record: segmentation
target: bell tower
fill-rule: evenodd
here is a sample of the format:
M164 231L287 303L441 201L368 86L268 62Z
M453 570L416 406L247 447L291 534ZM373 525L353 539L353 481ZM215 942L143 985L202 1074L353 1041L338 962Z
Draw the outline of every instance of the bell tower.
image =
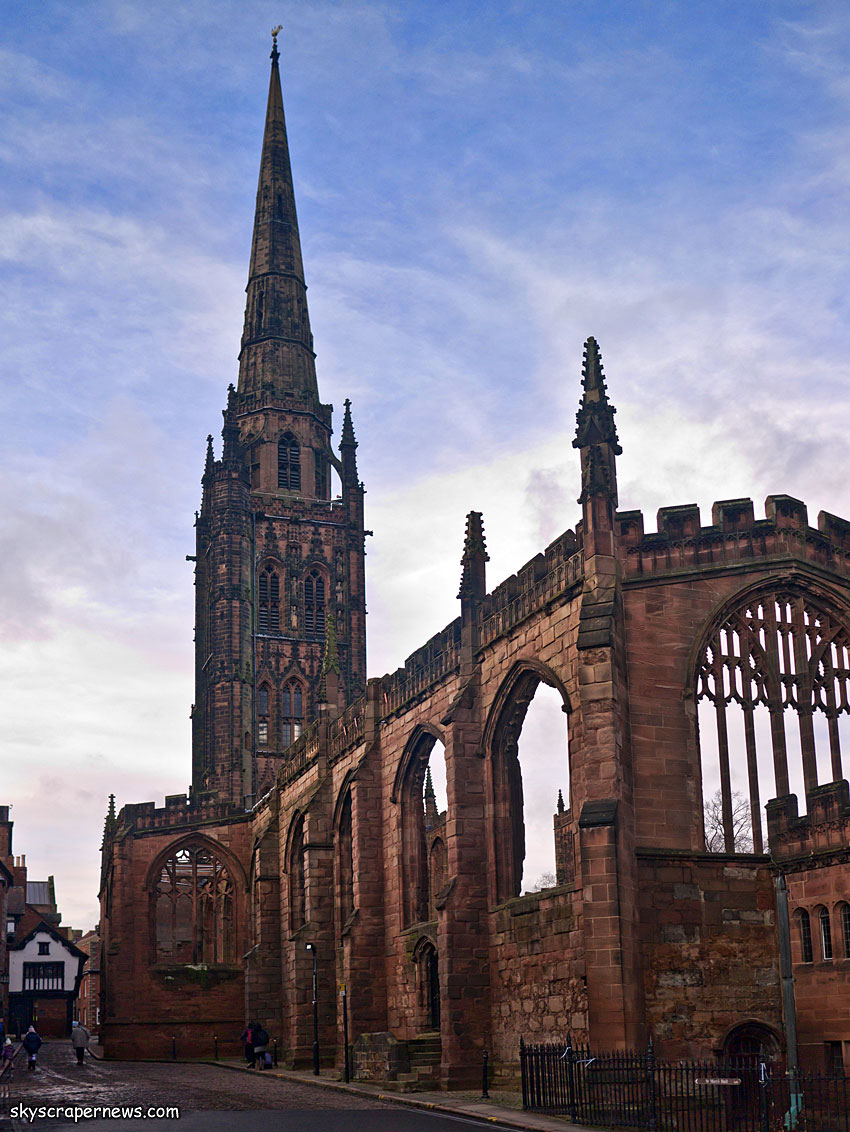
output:
M364 689L366 677L363 488L357 474L355 438L350 405L346 400L339 454L332 449L332 406L320 402L280 81L277 33L273 33L270 77L237 384L228 390L219 460L208 437L201 506L196 523L196 692L193 710L193 794L212 791L219 799L248 807L271 786L288 749L317 719L320 701L326 697L331 715L339 712ZM322 683L322 664L328 626L336 637L339 680Z

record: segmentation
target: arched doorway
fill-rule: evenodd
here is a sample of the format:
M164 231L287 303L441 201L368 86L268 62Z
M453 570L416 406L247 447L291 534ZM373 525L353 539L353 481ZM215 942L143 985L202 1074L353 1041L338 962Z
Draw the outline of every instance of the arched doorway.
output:
M414 952L414 959L417 964L418 970L420 1014L420 1025L424 1031L439 1031L441 1018L440 1002L439 961L436 947L433 941L426 937L419 941Z

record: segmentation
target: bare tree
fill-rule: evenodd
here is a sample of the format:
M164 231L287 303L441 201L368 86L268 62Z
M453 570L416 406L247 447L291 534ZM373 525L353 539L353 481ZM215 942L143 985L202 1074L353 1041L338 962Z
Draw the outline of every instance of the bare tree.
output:
M748 799L739 792L732 792L731 798L732 806L732 821L735 852L753 852L751 808ZM725 852L725 842L723 818L722 793L720 789L706 801L704 811L704 826L706 851L720 853Z
M557 879L555 873L551 872L543 872L537 879L527 890L528 893L535 893L557 885Z

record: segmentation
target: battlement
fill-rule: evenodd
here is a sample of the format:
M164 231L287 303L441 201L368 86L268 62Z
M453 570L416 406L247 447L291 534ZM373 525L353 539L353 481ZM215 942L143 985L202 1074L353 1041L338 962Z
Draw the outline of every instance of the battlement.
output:
M118 816L118 828L123 829L134 828L136 832L164 829L195 824L208 824L244 817L244 810L229 802L218 802L211 793L195 794L191 799L185 794L166 796L162 808L151 802L124 805Z
M362 695L350 704L348 708L336 719L331 722L329 729L329 761L334 762L346 752L362 741L365 733L365 718L366 696Z
M314 721L307 727L299 738L285 750L285 760L278 770L277 779L278 785L282 786L295 778L309 765L316 759L319 753L320 745L319 726L318 721Z
M583 577L583 556L579 548L577 535L573 530L567 530L515 573L501 583L485 597L480 610L480 644L487 644L511 629L515 625L570 588Z
M381 716L386 717L431 687L457 668L461 641L461 619L457 618L408 657L403 667L381 678Z
M818 514L818 528L809 526L807 508L803 502L787 495L770 495L765 501L765 519L756 519L753 501L748 498L717 501L712 506L711 525L701 526L700 510L696 503L660 508L657 513L657 531L646 531L642 511L617 512L616 519L626 577L727 565L733 562L758 558L791 557L811 562L846 577L850 571L850 523L823 511Z
M850 842L850 785L846 779L814 788L807 796L808 814L798 817L798 800L795 794L769 801L766 808L769 846L774 859L786 861L797 858L809 858L833 851L845 850Z

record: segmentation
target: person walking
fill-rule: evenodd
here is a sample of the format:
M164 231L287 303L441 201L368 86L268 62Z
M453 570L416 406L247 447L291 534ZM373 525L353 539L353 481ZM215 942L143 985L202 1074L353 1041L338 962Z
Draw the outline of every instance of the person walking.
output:
M28 1070L33 1072L36 1068L37 1058L37 1054L42 1044L42 1040L36 1031L33 1025L30 1025L23 1039L22 1044L28 1055Z
M258 1067L261 1071L266 1068L266 1056L270 1039L268 1033L260 1026L256 1026L253 1031L254 1051L255 1059L259 1062Z
M255 1059L254 1046L254 1031L257 1025L253 1022L249 1022L241 1034L239 1040L244 1043L244 1055L249 1068L254 1068Z
M79 1065L83 1064L85 1054L90 1038L89 1032L86 1027L77 1021L72 1021L71 1042Z
M7 1036L4 1043L0 1057L0 1074L8 1066L10 1066L15 1055L15 1049L11 1037ZM8 1072L12 1072L10 1067Z

